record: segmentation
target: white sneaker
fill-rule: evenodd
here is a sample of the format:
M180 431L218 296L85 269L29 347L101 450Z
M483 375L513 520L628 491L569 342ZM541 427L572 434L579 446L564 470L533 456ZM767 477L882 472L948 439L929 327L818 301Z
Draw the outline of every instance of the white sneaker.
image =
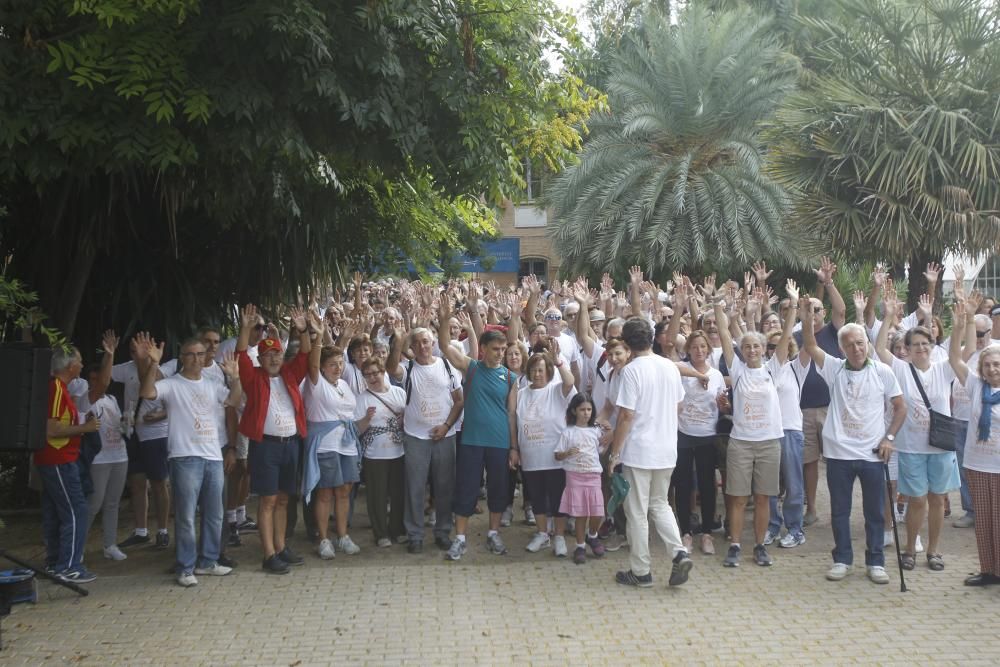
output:
M805 544L806 538L804 534L795 535L795 534L788 533L779 540L779 546L782 548L793 548Z
M779 536L769 530L765 534L764 539L762 543L763 545L768 546L772 544Z
M381 548L387 548L392 546L392 541L388 538L382 537L377 542L377 546Z
M103 548L103 554L106 559L117 561L122 561L127 559L127 555L116 545L111 545L113 546Z
M343 552L349 555L360 553L360 548L353 542L349 535L345 535L344 537L338 538L336 546Z
M322 539L318 547L318 554L321 559L328 560L335 558L335 550L332 541L329 539Z
M193 573L187 574L182 574L177 577L178 584L186 588L195 586L199 583Z
M888 584L890 579L884 567L880 566L871 566L867 568L867 577L873 582L877 584Z
M568 553L565 537L562 535L558 535L554 537L553 551L556 557L566 557Z
M501 527L508 527L511 525L513 517L513 508L509 505L504 510L501 517L500 524Z
M831 581L839 581L845 578L851 570L852 566L842 563L836 563L827 571L826 578Z
M198 575L217 576L225 576L231 573L233 568L221 565L217 563L211 568L195 568L194 573Z
M535 534L526 546L526 550L533 553L536 553L542 549L551 547L551 541L550 536L546 533L535 533Z
M894 545L894 533L890 530L886 530L884 533L884 542L883 546L886 547Z
M915 553L921 553L925 551L924 547L921 541L920 535L918 534L915 541Z

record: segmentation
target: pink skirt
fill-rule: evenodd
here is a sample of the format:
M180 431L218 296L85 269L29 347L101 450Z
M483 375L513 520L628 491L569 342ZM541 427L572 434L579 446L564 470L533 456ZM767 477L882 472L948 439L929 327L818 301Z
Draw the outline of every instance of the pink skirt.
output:
M566 471L566 485L561 500L559 511L572 517L603 517L605 513L604 504L604 499L601 486L601 473L596 472L580 473Z

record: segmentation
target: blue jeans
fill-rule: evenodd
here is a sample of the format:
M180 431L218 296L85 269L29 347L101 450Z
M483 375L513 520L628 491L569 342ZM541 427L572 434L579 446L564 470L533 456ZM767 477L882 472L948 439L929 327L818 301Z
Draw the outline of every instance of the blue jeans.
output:
M177 572L187 574L192 573L195 567L210 568L215 565L220 553L223 516L223 462L193 456L169 458L171 484L174 504ZM199 554L194 524L196 508L201 505L201 548Z
M38 465L37 470L43 486L41 501L43 538L46 546L46 565L58 572L79 567L82 562L89 520L88 505L82 489L79 463L75 462L53 465Z
M966 473L963 466L964 458L964 452L969 422L958 422L965 425L956 428L956 451L961 480L960 494L961 500L961 506L964 512L968 515L974 517L975 513L973 508L971 494Z
M802 525L804 510L804 488L803 465L804 437L803 431L786 430L781 440L781 476L784 481L785 495L780 509L777 496L770 497L770 518L768 529L775 536L779 535L783 523L788 533L796 536L803 534Z
M884 566L885 562L883 550L884 530L883 502L885 487L885 480L882 463L860 460L841 460L827 458L826 469L831 509L831 521L835 543L832 553L834 563L853 564L850 524L853 490L855 478L860 479L861 485L866 538L865 566Z

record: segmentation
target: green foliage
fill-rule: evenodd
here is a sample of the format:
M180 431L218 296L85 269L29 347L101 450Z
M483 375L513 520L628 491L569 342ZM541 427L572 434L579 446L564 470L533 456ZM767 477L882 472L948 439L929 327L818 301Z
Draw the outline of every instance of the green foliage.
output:
M0 341L20 340L16 335L25 330L40 334L49 346L65 348L69 345L62 334L56 329L45 325L46 316L37 305L38 298L36 293L30 291L17 279L9 279L0 272Z
M794 245L781 227L787 199L783 190L763 173L763 151L757 127L794 85L797 72L797 61L778 46L767 22L744 10L712 16L697 7L684 12L679 25L672 28L667 18L655 12L646 14L642 28L625 46L608 81L611 112L593 114L588 124L591 130L577 164L570 166L553 180L544 198L555 214L554 237L566 274L590 273L637 264L654 273L681 269L698 270L707 263L743 266L763 256L795 261Z
M971 254L996 250L1000 231L1000 140L1000 11L996 4L969 0L837 0L847 19L840 22L800 19L811 34L810 60L820 67L809 86L787 98L767 136L773 142L771 174L795 194L793 228L818 252L828 251L857 260L884 260L921 267L929 259L939 259L948 251Z
M405 0L8 0L0 41L0 119L0 200L9 212L0 252L11 257L11 271L37 287L42 304L71 335L80 314L82 335L93 339L110 323L125 331L141 326L171 336L184 336L192 324L229 316L236 300L270 304L305 296L317 283L338 282L345 269L368 265L389 250L418 258L433 257L445 246L460 249L492 234L491 205L522 186L521 159L527 155L556 166L571 158L580 141L581 123L603 100L570 70L557 75L550 72L542 55L553 49L571 61L577 39L572 21L548 0L466 0L428 3Z

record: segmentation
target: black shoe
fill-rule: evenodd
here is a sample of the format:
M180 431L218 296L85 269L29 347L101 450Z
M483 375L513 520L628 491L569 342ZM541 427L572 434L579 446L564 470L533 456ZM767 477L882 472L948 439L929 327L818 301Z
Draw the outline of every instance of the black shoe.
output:
M686 551L680 551L674 558L670 577L668 582L670 586L677 586L681 585L687 581L690 572L694 564Z
M282 551L276 554L276 556L288 565L300 565L304 564L304 558L296 554L286 546Z
M169 547L170 543L169 534L164 532L158 532L155 538L155 542L154 547L160 549L165 549Z
M967 577L964 581L964 585L979 587L1000 584L1000 576L995 575L988 573L979 573Z
M412 541L408 543L407 549L408 553L413 554L417 554L422 553L423 548L422 543L417 541Z
M290 569L288 564L276 554L275 554L264 560L262 566L265 572L269 574L287 574Z
M234 559L230 558L224 553L217 558L217 563L226 567L235 568L238 566L238 562Z
M236 547L242 546L242 541L239 533L239 529L236 523L234 522L229 524L229 536L227 542L227 546Z
M142 544L148 544L151 540L148 534L143 536L134 533L116 546L123 549Z
M615 578L616 582L622 585L641 587L653 587L653 580L651 574L648 574L640 576L635 574L630 570L626 571L620 571L616 573Z
M451 547L452 541L448 537L439 535L435 537L435 544L439 549L443 551L447 551Z
M244 521L238 524L238 529L245 532L250 531L256 531L258 527L255 521L253 521L251 517L248 516Z

